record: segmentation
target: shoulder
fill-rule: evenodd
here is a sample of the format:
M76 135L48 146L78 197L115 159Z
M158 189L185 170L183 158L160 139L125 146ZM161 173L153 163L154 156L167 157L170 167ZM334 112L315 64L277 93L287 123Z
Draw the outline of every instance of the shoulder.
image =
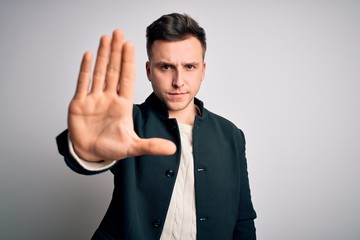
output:
M220 141L229 141L234 142L241 145L245 145L245 137L243 131L234 123L228 119L204 108L203 111L203 116L199 118L202 126L201 128L206 132L208 136L212 136Z
M204 119L205 117L206 121L210 123L218 126L224 130L240 132L242 133L242 130L234 123L230 120L211 111L205 108L203 110Z

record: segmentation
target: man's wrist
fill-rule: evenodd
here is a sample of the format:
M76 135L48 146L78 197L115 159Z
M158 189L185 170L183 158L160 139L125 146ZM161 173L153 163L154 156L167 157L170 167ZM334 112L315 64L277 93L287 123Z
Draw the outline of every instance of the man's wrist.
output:
M69 151L71 155L74 159L77 162L85 169L91 171L99 171L107 169L114 165L116 163L115 159L114 161L109 160L109 161L104 160L96 161L88 161L81 158L78 155L75 151L74 147L70 138L68 134L68 141Z

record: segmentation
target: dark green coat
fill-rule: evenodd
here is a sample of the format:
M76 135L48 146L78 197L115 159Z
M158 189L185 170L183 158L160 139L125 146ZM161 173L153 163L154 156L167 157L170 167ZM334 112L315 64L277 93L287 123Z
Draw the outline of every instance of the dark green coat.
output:
M202 102L196 99L196 103L201 111L201 116L196 117L193 129L193 147L196 207L197 225L197 239L202 240L241 239L248 240L256 239L254 220L256 216L251 200L245 152L245 139L242 131L229 121L205 109ZM167 110L153 93L143 104L134 106L134 126L137 133L141 138L159 137L171 140L177 145L177 152L171 156L143 156L125 159L117 162L110 170L114 175L114 189L112 201L104 218L92 239L117 239L146 240L159 239L161 234L177 174L181 153L180 136L176 119L169 119ZM75 171L82 174L94 174L99 172L88 171L80 166L69 154L67 139L67 130L57 137L59 152L63 155L68 166Z

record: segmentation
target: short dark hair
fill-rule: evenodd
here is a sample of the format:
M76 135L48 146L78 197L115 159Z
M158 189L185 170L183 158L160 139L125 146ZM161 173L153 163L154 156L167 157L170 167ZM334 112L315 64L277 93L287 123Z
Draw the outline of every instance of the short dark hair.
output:
M146 32L146 37L147 41L146 46L149 60L151 56L151 48L155 40L176 41L183 40L188 38L192 36L198 39L202 45L203 51L203 57L205 57L206 47L206 35L204 29L192 18L186 14L173 13L162 16L147 27Z

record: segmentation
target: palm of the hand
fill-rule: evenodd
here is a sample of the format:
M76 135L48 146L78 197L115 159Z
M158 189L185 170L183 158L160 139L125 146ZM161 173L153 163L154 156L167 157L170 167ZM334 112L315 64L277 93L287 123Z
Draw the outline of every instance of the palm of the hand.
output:
M99 156L104 160L113 160L120 159L128 155L132 145L138 138L133 130L132 113L132 103L126 99L122 99L117 96L112 96L108 94L104 94L101 99L99 96L94 97L89 95L85 101L74 100L70 103L69 110L69 132L71 132L72 143L73 142L75 146L81 144L86 148L90 150L92 155L84 154L86 159L91 160L91 155Z

